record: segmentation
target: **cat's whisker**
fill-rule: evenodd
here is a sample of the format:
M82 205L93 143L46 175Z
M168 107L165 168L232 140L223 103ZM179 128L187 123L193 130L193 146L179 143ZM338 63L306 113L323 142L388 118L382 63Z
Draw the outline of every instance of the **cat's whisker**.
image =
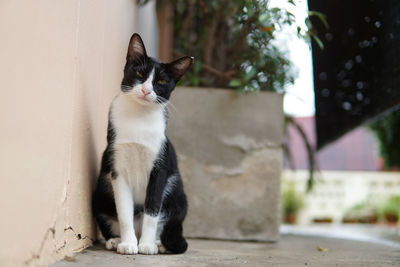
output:
M156 99L155 102L155 103L163 106L166 107L168 106L168 102L164 102L159 100L160 99Z
M158 95L156 99L157 103L161 104L165 104L166 106L170 107L175 111L177 111L177 108L168 100L160 96L159 97Z
M163 101L168 102L168 100L161 96L159 96L157 95L156 99L160 101Z
M169 101L168 103L168 107L170 107L176 112L178 112L177 108Z

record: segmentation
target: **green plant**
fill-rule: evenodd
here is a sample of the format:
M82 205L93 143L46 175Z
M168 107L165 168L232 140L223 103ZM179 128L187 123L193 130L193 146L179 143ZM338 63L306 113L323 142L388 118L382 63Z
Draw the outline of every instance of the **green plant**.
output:
M375 205L369 202L363 202L353 206L348 210L346 212L343 219L343 222L360 223L377 223L378 220L380 216L378 207Z
M283 189L282 196L282 207L284 222L289 223L295 223L296 217L298 212L304 205L304 203L303 196L296 191L295 186L293 182L290 182L284 190Z
M186 54L193 55L196 59L192 71L186 74L182 81L182 85L213 87L226 87L236 89L240 92L249 91L269 90L283 92L286 85L294 82L295 76L291 63L273 41L277 32L284 27L296 24L294 15L285 9L269 7L268 0L166 0L157 2L159 5L168 3L174 10L173 22L174 40L180 40L174 43L174 52L176 56ZM309 18L306 18L306 30L297 25L297 35L306 40L314 39L322 47L322 43L318 38ZM326 23L323 15L317 12L310 12L310 16L316 16L320 18ZM295 5L295 0L289 0L288 2Z
M389 113L370 124L370 128L375 134L377 138L379 143L380 155L383 157L384 161L385 168L391 169L396 168L400 168L400 110L396 110Z
M287 10L269 6L269 0L157 0L157 9L168 4L173 10L173 15L170 21L173 25L174 49L174 56L191 55L195 57L195 62L190 72L186 73L184 78L180 81L180 85L214 87L222 87L235 89L239 92L260 91L268 91L284 92L286 85L294 83L295 75L292 64L281 51L274 40L277 33L287 26L295 27L297 36L307 42L314 40L322 50L323 44L311 22L310 17L315 16L328 28L328 24L324 15L315 11L309 11L308 16L305 20L305 28L297 25L295 16ZM310 173L306 190L310 191L314 182L314 173L316 166L314 150L301 127L288 116L285 121L289 124L293 124L302 137L307 149ZM290 162L290 148L286 144L283 149ZM296 0L286 0L289 4L296 5ZM145 4L149 0L138 0L139 4Z
M398 196L393 196L388 199L384 204L383 209L383 214L385 218L388 222L396 222L399 220L400 216L400 195L396 195Z

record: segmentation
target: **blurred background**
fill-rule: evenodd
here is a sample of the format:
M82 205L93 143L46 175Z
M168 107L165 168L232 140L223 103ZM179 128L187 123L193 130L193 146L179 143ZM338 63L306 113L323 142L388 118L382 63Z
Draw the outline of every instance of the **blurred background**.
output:
M284 95L285 137L283 146L284 166L281 177L282 223L300 227L283 226L282 232L312 231L338 234L352 238L383 238L399 241L400 189L400 126L399 54L400 28L399 3L395 1L320 1L316 0L280 1L172 1L143 1L144 7L156 3L158 15L170 14L171 25L160 24L160 32L170 31L171 40L165 35L154 36L162 46L170 42L170 51L160 48L160 57L166 59L185 54L195 55L196 59L194 67L181 84L187 86L230 88L242 95L271 91Z
M167 63L183 55L195 56L195 63L179 84L172 97L168 135L176 146L190 207L184 228L186 237L238 240L279 241L279 234L304 234L383 242L400 242L400 66L400 2L396 0L208 0L119 0L61 1L41 0L36 2L3 0L0 4L0 56L1 106L0 161L2 172L0 183L0 207L5 215L1 222L3 242L0 246L1 266L44 265L90 246L96 238L96 229L91 214L90 199L105 142L108 106L119 90L128 41L133 32L138 32L144 40L148 54Z

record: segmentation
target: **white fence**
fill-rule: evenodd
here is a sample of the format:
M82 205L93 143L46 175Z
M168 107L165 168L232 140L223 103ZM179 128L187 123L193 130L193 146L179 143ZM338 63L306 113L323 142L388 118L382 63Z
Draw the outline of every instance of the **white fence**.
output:
M342 222L343 217L348 210L355 205L368 201L377 204L381 203L393 195L400 194L400 172L365 172L343 171L323 171L318 175L312 192L306 194L305 190L308 177L308 172L303 170L299 171L295 171L285 170L282 174L282 190L285 190L292 183L296 192L304 196L304 207L300 210L297 221L301 225L312 223L314 219L331 218L335 224Z

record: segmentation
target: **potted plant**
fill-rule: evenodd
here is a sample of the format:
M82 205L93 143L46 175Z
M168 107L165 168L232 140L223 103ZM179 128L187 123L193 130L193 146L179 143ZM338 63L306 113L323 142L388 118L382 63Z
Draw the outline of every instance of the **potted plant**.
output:
M235 0L206 1L198 0L169 0L156 2L161 13L166 12L170 15L159 14L158 18L165 18L158 23L163 27L170 27L171 36L165 35L168 30L161 28L160 45L164 47L173 40L172 50L167 58L178 57L184 54L194 56L195 60L191 72L187 73L172 97L172 103L175 108L170 112L169 135L176 147L190 206L184 229L187 236L194 237L273 241L277 240L279 235L280 214L280 179L284 130L283 99L282 95L286 84L294 82L294 73L290 62L273 41L277 32L285 26L295 24L295 16L284 9L270 7L267 1L251 0L247 1ZM297 27L297 34L302 38L309 39L313 34L310 23L310 28L304 29Z
M391 224L395 224L399 221L400 215L400 195L396 196L393 196L388 199L384 204L383 209L383 214L385 221Z
M295 224L297 221L298 213L300 210L304 205L304 200L302 196L297 192L293 183L291 183L283 190L282 195L282 206L283 222L286 223L291 224Z
M378 222L379 217L379 213L377 207L373 203L367 202L363 202L353 206L347 211L346 212L343 218L343 223L363 223L374 224Z

